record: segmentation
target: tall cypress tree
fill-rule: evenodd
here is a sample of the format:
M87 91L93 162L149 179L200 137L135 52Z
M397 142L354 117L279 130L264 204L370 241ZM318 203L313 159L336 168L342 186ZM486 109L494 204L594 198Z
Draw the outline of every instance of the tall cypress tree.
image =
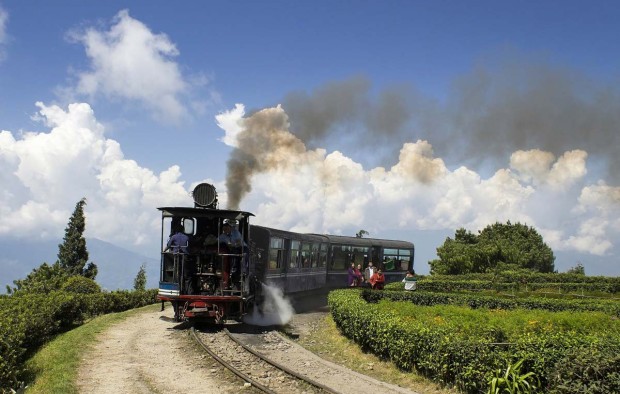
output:
M137 290L145 290L146 286L146 274L145 263L143 263L140 268L134 280L134 289Z
M86 199L82 198L77 204L73 213L65 230L65 235L63 239L63 243L59 244L58 261L60 267L70 275L86 275L92 279L96 273L96 265L91 262L87 273L84 269L88 260L89 256L86 246L86 241L83 235L85 228L84 206L86 205Z

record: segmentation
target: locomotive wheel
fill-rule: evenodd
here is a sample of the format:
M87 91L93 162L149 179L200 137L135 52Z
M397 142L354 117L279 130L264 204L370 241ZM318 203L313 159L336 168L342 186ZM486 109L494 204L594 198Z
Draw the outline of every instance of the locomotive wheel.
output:
M184 317L184 312L183 308L185 308L177 303L173 303L174 313L174 321L177 322L181 322L185 320Z

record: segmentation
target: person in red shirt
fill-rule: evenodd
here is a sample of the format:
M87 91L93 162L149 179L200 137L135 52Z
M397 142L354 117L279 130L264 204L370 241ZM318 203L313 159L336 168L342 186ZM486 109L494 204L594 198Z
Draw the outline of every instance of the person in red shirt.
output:
M385 282L385 278L383 274L381 269L378 269L372 276L369 281L371 285L372 289L382 290L384 287Z

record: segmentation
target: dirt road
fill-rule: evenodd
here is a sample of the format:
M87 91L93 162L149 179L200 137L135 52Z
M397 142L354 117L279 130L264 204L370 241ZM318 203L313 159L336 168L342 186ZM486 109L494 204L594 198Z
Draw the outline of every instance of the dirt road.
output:
M186 329L174 329L179 325L171 321L172 313L169 307L162 312L151 309L128 318L103 332L95 346L84 357L78 373L79 392L88 394L119 393L137 394L148 393L210 394L221 393L257 392L255 388L249 387L242 381L227 371L197 347ZM416 393L402 388L384 383L323 360L291 342L285 343L273 349L264 348L263 352L269 353L270 357L290 368L298 367L300 373L308 372L311 377L328 386L343 392L360 393ZM324 319L326 312L293 315L291 326L299 334L306 334Z
M223 370L216 362L207 359L196 352L188 338L186 330L175 330L176 323L170 322L171 309L169 307L163 312L148 312L135 315L114 326L102 333L96 346L85 355L78 373L78 386L81 393L95 394L114 393L124 393L132 394L143 393L216 394L225 393L237 393L245 388L237 379L216 380L217 375L222 376Z

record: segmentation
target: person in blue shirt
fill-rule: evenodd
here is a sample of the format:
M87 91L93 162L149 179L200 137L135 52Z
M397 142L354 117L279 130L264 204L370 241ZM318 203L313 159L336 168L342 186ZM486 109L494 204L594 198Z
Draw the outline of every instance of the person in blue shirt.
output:
M189 242L189 237L185 234L179 229L169 238L165 251L169 250L171 249L173 253L187 253L188 246Z
M218 238L218 242L225 244L229 248L241 247L243 242L240 232L236 228L233 232L232 226L228 223L224 223L223 227L223 231Z
M247 274L249 267L249 251L245 243L239 230L228 222L225 222L222 227L222 234L217 238L222 247L223 245L224 253L239 254L243 254L243 258L241 259L235 256L227 256L223 261L223 268L224 274L223 279L225 286L230 285L229 280L229 273L232 278L232 282L236 285L239 281L239 277L241 273L240 264L243 260L243 272Z

